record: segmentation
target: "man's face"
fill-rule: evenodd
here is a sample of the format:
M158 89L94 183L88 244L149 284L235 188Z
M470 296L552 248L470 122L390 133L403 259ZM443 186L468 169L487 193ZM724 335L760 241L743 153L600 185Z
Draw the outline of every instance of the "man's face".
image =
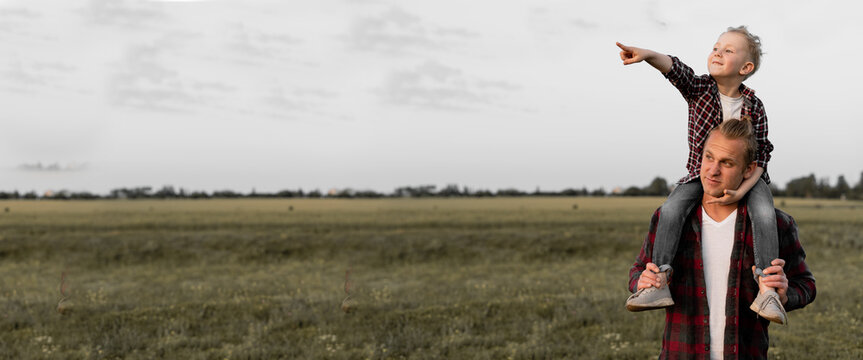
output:
M716 198L724 196L724 190L736 190L744 180L750 176L755 168L755 162L745 164L745 142L741 139L729 139L718 131L714 131L708 138L705 145L702 159L700 177L705 194Z

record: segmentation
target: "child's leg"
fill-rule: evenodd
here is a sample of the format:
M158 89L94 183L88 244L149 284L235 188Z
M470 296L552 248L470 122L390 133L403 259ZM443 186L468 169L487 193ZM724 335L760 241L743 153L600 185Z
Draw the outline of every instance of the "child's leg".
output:
M759 285L759 294L749 307L760 316L777 323L785 325L787 321L787 315L775 289L762 285L759 276L764 277L763 269L769 267L772 260L778 258L778 234L772 195L768 186L763 180L759 180L753 188L749 190L747 205L753 229L753 251L756 270L754 275Z
M761 178L749 192L749 196L747 203L749 214L753 229L753 244L754 260L756 268L756 275L764 276L762 270L772 265L771 261L778 258L778 240L777 225L773 200L771 192L768 185Z
M698 202L704 192L700 181L697 179L687 183L679 185L675 189L669 196L661 208L660 214L655 237L652 258L654 263L660 267L660 271L664 272L671 269L671 264L677 249L679 240L685 220L689 213Z
M652 262L659 266L660 286L644 288L629 297L626 302L626 308L630 311L640 311L657 309L674 305L671 293L667 285L671 267L671 263L677 250L680 236L687 216L703 194L703 190L700 181L696 180L688 183L679 185L669 196L661 208L655 236L652 256Z

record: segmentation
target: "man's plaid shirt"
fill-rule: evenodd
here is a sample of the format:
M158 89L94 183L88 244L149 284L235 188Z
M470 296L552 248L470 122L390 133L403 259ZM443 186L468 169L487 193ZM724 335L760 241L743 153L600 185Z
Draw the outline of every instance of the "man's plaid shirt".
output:
M710 359L709 313L702 257L702 237L701 230L702 208L698 205L687 218L675 258L672 263L674 271L670 280L670 287L675 305L666 309L666 322L660 359ZM728 282L724 344L725 359L766 359L768 347L768 329L769 321L759 317L748 308L758 294L758 286L754 279L751 269L754 264L752 241L752 228L744 201L739 201ZM787 311L801 308L812 302L816 295L815 280L805 262L805 253L798 239L797 226L793 218L777 209L776 214L779 242L779 258L786 260L784 270L788 279L787 302L784 306ZM659 212L658 208L652 218L650 229L640 253L630 271L629 290L635 292L639 276L651 259Z
M688 104L688 136L689 154L686 167L689 173L678 182L682 184L698 178L701 165L702 150L709 131L723 122L721 101L716 81L709 75L696 76L691 68L680 61L677 57L671 56L673 64L671 69L665 76L680 92ZM767 119L763 104L755 95L754 91L741 84L739 90L743 97L743 105L740 117L749 116L754 127L758 149L756 153L756 164L764 169L762 177L769 185L770 181L767 173L767 166L773 146L767 138L768 132Z

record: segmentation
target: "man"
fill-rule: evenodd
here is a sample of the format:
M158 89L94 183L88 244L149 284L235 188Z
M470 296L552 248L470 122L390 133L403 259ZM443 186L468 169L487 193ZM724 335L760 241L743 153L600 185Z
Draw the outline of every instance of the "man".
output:
M771 301L780 301L786 311L798 309L812 302L816 296L815 281L805 262L805 253L797 238L797 227L792 217L775 209L779 239L779 255L764 272L769 275L758 280L753 275L754 267L752 227L745 201L724 205L710 201L723 196L726 190L736 190L744 180L753 175L756 165L754 160L755 142L751 123L747 120L731 119L712 130L705 143L700 173L700 182L703 188L702 203L689 214L672 264L673 271L666 285L656 274L660 270L651 258L659 212L655 213L641 251L630 271L630 291L634 292L651 287L669 286L676 304L666 309L666 324L660 358L720 359L725 358L767 358L769 321L757 315L757 305L749 306L753 302L762 306ZM776 289L771 296L768 287Z

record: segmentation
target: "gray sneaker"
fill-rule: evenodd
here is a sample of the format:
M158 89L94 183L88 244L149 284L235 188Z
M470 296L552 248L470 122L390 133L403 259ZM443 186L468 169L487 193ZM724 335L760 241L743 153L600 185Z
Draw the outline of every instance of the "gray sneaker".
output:
M783 325L787 325L787 315L785 310L781 303L779 296L775 291L767 291L763 293L760 292L749 308L762 317L770 321Z
M674 305L674 303L665 276L661 276L661 284L660 288L652 287L642 289L631 295L626 301L626 307L628 311L636 312L664 308Z

